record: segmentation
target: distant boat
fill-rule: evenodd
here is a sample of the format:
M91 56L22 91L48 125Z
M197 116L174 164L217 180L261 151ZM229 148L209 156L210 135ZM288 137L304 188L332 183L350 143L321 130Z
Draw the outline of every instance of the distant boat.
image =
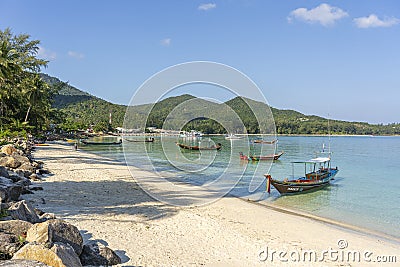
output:
M198 131L192 130L189 132L181 131L180 133L180 137L183 138L199 138L203 137L203 133L202 133Z
M271 141L269 141L261 139L255 139L251 141L252 143L257 144L274 144L278 142L278 141L279 140L275 139Z
M92 141L82 140L81 142L86 145L118 145L122 144L122 139L121 139L117 142L100 142Z
M316 190L324 187L330 184L330 182L338 172L338 168L331 168L331 161L330 157L320 157L312 159L307 161L299 162L292 162L293 171L294 173L294 164L304 164L305 169L306 171L309 166L311 170L310 172L305 171L304 175L299 177L292 177L290 180L286 178L282 180L277 180L272 178L271 175L267 174L263 175L267 178L267 191L270 192L270 187L271 183L281 194L290 194L307 192Z
M125 141L132 142L154 142L154 138L152 136L151 138L147 138L143 140L139 140L125 139Z
M225 139L228 140L237 140L242 139L242 137L232 134L225 136Z
M195 150L199 151L200 150L219 150L223 147L222 146L219 142L215 147L214 145L209 147L192 146L179 143L176 143L179 147L184 149L191 150Z
M274 154L262 156L250 156L244 155L241 151L239 154L241 160L255 161L266 160L278 160L284 153L284 151L281 152L277 154Z

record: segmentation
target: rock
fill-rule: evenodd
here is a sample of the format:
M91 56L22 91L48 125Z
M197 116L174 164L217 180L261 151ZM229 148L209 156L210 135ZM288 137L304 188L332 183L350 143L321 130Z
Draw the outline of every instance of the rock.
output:
M41 215L40 214L39 218L44 221L55 219L56 219L56 217L54 213L45 213Z
M9 174L7 170L4 166L0 166L0 176L7 178L9 178Z
M12 145L10 143L9 145L5 145L1 148L1 152L7 154L5 155L10 155L18 150Z
M9 207L8 212L11 217L17 220L22 220L27 221L33 223L37 223L42 221L40 219L35 212L33 207L27 202L24 200L18 202L14 203Z
M11 220L7 221L0 221L0 232L3 232L15 235L15 236L19 236L26 237L27 231L31 228L32 224L32 223L26 221L18 220Z
M53 236L52 233L53 233L50 227L48 222L42 222L44 223L39 223L35 224L27 231L27 235L26 240L31 243L36 242L34 243L47 244L52 243Z
M8 156L0 158L0 166L2 166L11 168L15 169L19 167L21 164L21 162L20 162L12 156Z
M16 182L20 180L23 176L18 175L17 173L12 171L8 171L8 178L12 180L14 181L12 182Z
M29 178L30 179L34 181L39 181L42 179L36 174L34 173L30 175Z
M30 185L32 184L31 180L28 180L30 179L24 177L20 177L20 178L21 179L14 183L17 185L20 185L25 187Z
M18 250L22 245L23 247L23 243L19 242L19 240L15 235L7 233L1 232L0 233L0 255L2 254L6 255L6 258L11 258Z
M45 174L50 174L50 171L46 169L42 168L37 170L38 174L42 175Z
M33 173L35 172L35 168L28 162L29 163L22 163L21 166L20 165L18 169L20 169L27 172Z
M52 219L44 222L33 225L27 232L27 241L30 242L44 243L61 242L65 244L69 244L74 250L78 256L81 254L83 247L83 240L81 235L78 229L74 225L70 224L65 221L58 219Z
M0 184L0 197L2 200L2 202L18 201L20 196L22 192L22 186L14 184L4 185Z
M42 210L38 208L34 208L35 213L39 216L43 215L45 212Z
M11 179L3 177L0 176L0 185L9 186L7 185L12 185L13 183L13 181Z
M16 169L15 170L15 171L19 176L29 178L32 174L33 172L29 170L25 170L20 168Z
M30 161L28 157L24 156L24 153L22 151L18 151L11 154L12 157L20 162L22 163L20 164L30 164Z
M39 261L28 260L12 259L13 260L0 261L0 267L22 267L51 267Z
M19 259L36 260L44 263L50 266L57 267L82 267L79 258L74 251L72 247L67 244L60 243L56 242L51 247L43 244L30 243L21 248L14 256L13 259Z
M80 256L81 261L82 265L92 265L96 266L103 265L109 266L110 265L114 265L121 264L121 259L114 251L100 243L95 241L90 241L89 243L84 245L82 253Z

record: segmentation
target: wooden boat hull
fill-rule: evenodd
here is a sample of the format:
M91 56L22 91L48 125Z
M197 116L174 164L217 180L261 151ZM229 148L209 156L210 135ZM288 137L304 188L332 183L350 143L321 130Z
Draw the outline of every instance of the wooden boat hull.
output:
M277 154L261 156L247 156L241 153L240 155L240 159L243 160L253 161L268 160L278 160L284 153L283 151Z
M121 140L118 142L98 142L90 141L82 140L81 142L86 145L118 145L122 144L122 140Z
M321 179L315 180L305 178L301 178L297 180L281 181L273 179L268 175L266 175L266 178L269 179L269 183L276 188L279 193L283 195L284 194L292 194L310 192L320 189L329 185L331 181L337 173L339 169L330 169L330 170L327 176Z
M255 144L273 144L277 143L278 140L276 139L271 141L261 140L252 140L251 142Z
M191 146L179 143L176 143L179 147L184 149L191 150L199 151L202 150L219 150L223 147L219 144L216 145L218 146L207 147Z
M154 142L154 139L139 140L135 140L125 139L125 141L132 142L143 142L150 143Z
M317 190L326 186L329 185L329 179L326 180L328 181L322 181L318 183L287 183L275 180L271 180L271 184L277 189L280 194L288 194L299 193Z

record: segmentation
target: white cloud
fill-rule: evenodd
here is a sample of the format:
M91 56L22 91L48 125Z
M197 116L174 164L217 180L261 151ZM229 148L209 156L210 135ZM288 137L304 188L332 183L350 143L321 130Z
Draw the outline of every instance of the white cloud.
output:
M84 58L84 54L78 52L72 51L68 51L67 55L76 59L82 59Z
M55 52L49 50L44 48L45 47L39 46L37 47L39 47L38 52L38 57L41 58L48 60L55 60L57 56Z
M382 20L378 18L375 14L372 14L367 17L362 17L356 18L353 20L357 27L360 28L380 27L389 27L400 23L400 19L394 18L395 17L390 18L386 17Z
M208 3L206 4L202 4L198 6L198 10L206 11L212 9L216 8L216 4L214 3Z
M170 46L171 42L171 38L167 38L163 39L160 41L161 45L166 46Z
M319 23L324 26L330 26L334 24L336 20L338 20L348 16L348 13L337 7L334 7L324 3L314 8L309 10L305 8L299 8L292 11L289 16L287 21L292 22L293 19L304 21L310 23Z

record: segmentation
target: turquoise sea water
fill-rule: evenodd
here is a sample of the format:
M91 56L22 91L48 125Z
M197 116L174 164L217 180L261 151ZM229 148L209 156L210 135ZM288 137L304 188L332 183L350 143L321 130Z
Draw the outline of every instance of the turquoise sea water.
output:
M232 155L233 165L239 172L244 169L244 175L232 191L232 195L258 200L289 208L304 211L319 216L377 231L399 238L400 230L400 137L377 137L367 136L363 137L331 136L330 141L332 152L332 165L339 167L339 172L330 186L318 191L305 194L286 196L281 196L273 187L270 194L265 193L265 181L262 175L269 170L270 164L265 162L247 164L240 160L236 150ZM231 154L231 143L220 136L211 137L215 143L222 143L223 149L218 152L211 152L212 163L206 168L198 168L199 162L185 163L191 171L182 171L173 166L167 159L159 139L152 143L131 143L123 148L119 146L81 146L82 149L121 161L125 161L124 150L130 160L135 159L133 165L146 169L150 169L154 167L156 171L174 174L168 179L199 185L212 181L226 170ZM269 172L274 177L282 179L291 175L292 171L291 162L313 158L316 151L322 150L322 144L328 145L328 137L306 136L283 136L279 138L277 151L285 151L284 155L277 161L273 163ZM199 152L189 152L183 152L184 157L190 160L196 160L199 156ZM252 179L259 187L253 192L249 193L249 184ZM256 154L260 151L261 145L251 145L250 150ZM151 160L151 164L146 160L148 155ZM148 153L143 152L144 145ZM176 145L171 138L171 145Z

